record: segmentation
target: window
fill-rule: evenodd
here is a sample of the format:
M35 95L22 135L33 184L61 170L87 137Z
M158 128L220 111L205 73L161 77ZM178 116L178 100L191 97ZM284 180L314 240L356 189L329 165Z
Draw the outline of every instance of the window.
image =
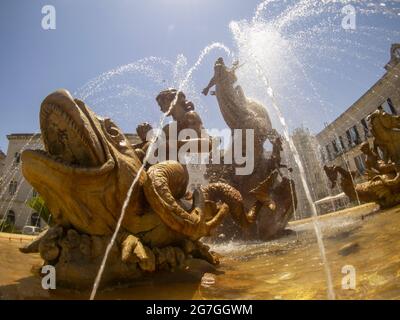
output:
M40 227L41 222L40 215L36 212L34 213L32 213L31 218L31 226Z
M338 154L339 152L339 148L337 144L337 141L333 140L335 141L332 141L333 151L334 149L335 154Z
M14 158L15 164L19 164L20 162L20 157L21 159L20 154L19 152L16 152L14 156Z
M397 113L390 98L388 98L382 105L383 108L385 112L391 114L396 115Z
M325 146L328 157L329 161L330 160L334 159L332 157L331 151L328 144L327 146L326 144L326 148Z
M364 174L364 173L366 169L365 159L363 155L359 155L354 158L354 159L356 166L360 174Z
M348 129L346 132L347 140L348 140L348 144L351 148L352 144L352 139L350 133L350 132Z
M361 124L364 132L365 139L367 139L369 135L369 131L370 133L369 128L366 120L365 118L361 120Z
M349 146L353 146L358 144L361 143L361 140L356 126L354 124L354 126L347 130L346 133L349 144Z
M393 113L393 114L397 114L396 110L393 104L391 99L389 98L388 97L387 102L388 104Z
M15 212L13 210L9 210L7 214L6 219L7 223L12 224L12 225L15 224Z
M342 149L343 152L346 148L342 137L343 136L339 136L339 139L340 145Z
M11 181L9 185L9 194L11 195L15 195L15 194L17 190L17 181Z
M339 154L341 154L344 150L345 149L344 144L342 140L342 137L335 137L337 138L333 141L332 142L333 149L336 155Z

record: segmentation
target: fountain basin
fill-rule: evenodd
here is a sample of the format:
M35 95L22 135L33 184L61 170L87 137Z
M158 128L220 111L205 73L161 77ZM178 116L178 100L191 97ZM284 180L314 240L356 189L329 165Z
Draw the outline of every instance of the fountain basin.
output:
M298 231L298 235L291 235L271 242L234 242L216 245L212 248L223 256L220 266L216 269L208 269L200 264L192 266L192 272L184 270L142 278L125 286L100 291L98 295L99 299L326 299L326 281L314 233L311 228L305 227L310 221L291 222L290 227ZM321 226L332 273L335 292L338 299L400 299L400 254L392 249L400 246L400 207L376 212L376 205L368 204L321 217ZM43 263L38 255L24 255L17 250L26 239L20 240L14 235L10 241L7 234L0 236L0 255L3 262L0 272L0 298L5 299L88 299L89 292L76 291L59 288L50 291L42 289L40 279L31 275L31 265ZM343 267L354 266L356 273L356 288L352 290L342 289ZM356 242L359 249L344 256L339 253L343 246Z

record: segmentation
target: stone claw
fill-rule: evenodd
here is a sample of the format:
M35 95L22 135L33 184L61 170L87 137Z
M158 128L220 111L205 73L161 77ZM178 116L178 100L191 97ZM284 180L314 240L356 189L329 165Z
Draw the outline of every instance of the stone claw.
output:
M42 257L49 258L53 258L58 255L58 251L56 243L61 236L63 232L63 228L59 226L56 226L44 231L40 234L30 243L23 247L19 248L19 251L23 253L41 253ZM47 260L53 260L51 259L44 259Z
M155 258L154 254L151 249L143 245L138 238L132 235L128 235L122 243L121 254L122 261L126 263L138 263L140 268L144 271L150 272L154 272L156 267Z

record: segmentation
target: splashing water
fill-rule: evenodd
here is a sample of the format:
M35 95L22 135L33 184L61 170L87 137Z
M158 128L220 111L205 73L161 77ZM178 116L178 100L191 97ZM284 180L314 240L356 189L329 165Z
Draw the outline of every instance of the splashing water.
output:
M94 300L104 271L109 254L116 240L116 238L120 229L132 194L146 165L149 157L153 152L153 148L161 133L166 118L170 111L177 101L179 94L187 85L195 70L199 67L206 56L214 49L222 49L229 55L231 54L228 48L222 44L218 43L214 43L204 48L195 64L191 67L182 81L181 81L174 99L171 103L167 112L161 117L157 132L158 132L151 141L147 152L143 161L142 165L138 171L137 174L130 187L123 205L120 216L117 222L116 228L108 245L97 275L93 287L90 297L90 300Z
M278 116L283 129L284 136L286 140L289 144L290 149L293 154L294 159L299 169L301 181L308 201L311 207L313 222L314 230L316 235L321 257L324 267L327 281L328 299L335 299L335 295L333 287L332 278L331 273L324 246L322 232L318 220L318 215L316 207L312 199L309 187L308 186L304 169L300 156L295 145L291 136L290 136L288 127L285 119L282 114L274 96L274 92L269 83L268 79L260 66L256 60L253 60L256 64L258 72L264 83L267 89L268 94L272 100L272 104Z
M324 98L327 89L339 79L346 84L362 86L361 80L355 76L358 72L373 79L380 76L374 69L382 67L375 57L387 55L388 43L393 42L400 37L399 30L391 30L378 26L358 23L356 31L345 32L341 27L341 8L350 2L346 0L326 1L303 0L294 2L288 1L266 0L259 4L252 19L230 22L230 27L237 49L236 55L244 64L237 72L240 83L248 95L259 100L267 107L272 106L274 112L270 115L276 117L273 122L280 125L300 172L301 181L312 210L312 221L325 271L329 299L335 299L330 269L326 255L318 214L305 178L305 170L297 149L290 136L289 129L293 124L293 119L300 119L311 126L324 119L329 123L335 115L334 111L340 101ZM201 65L205 57L216 48L222 50L230 57L234 56L232 52L221 43L213 43L201 52L195 64L188 71L186 57L180 54L175 63L156 57L149 57L104 73L89 82L79 89L74 94L94 105L94 109L100 114L112 117L117 121L133 113L137 116L138 121L146 121L149 116L155 119L157 110L140 113L144 105L152 105L155 96L162 88L174 86L196 98L198 91L192 81L193 74ZM116 228L108 245L93 286L90 299L94 299L104 271L109 253L114 244L126 212L127 206L156 140L157 135L152 142L144 161L127 194ZM359 1L353 1L359 15L363 15L364 21L370 17L382 17L388 21L400 17L400 8L393 8L397 2L391 1L384 5ZM349 72L341 73L331 66L339 63ZM13 178L17 170L8 170L5 181ZM225 251L237 250L235 245L224 245ZM161 129L166 118L165 113L157 123ZM255 74L261 81L255 81ZM323 78L322 83L316 83Z
M354 63L354 59L375 62L370 64L375 66L376 54L382 54L381 50L369 49L371 43L370 38L375 36L375 40L380 39L379 31L387 36L386 41L390 43L390 38L395 39L398 31L393 32L377 27L357 25L358 32L346 33L342 27L342 9L349 1L315 1L305 0L296 2L290 1L280 2L272 0L267 0L258 5L254 16L251 20L231 21L230 26L238 51L239 60L245 65L237 72L240 83L248 95L261 101L264 106L273 106L273 123L279 123L299 169L301 182L312 211L313 225L325 270L329 299L335 299L330 269L326 255L321 229L318 220L317 211L306 180L304 166L289 132L292 123L287 123L283 113L291 114L289 120L298 119L304 123L309 122L312 128L324 118L328 122L332 121L332 113L336 108L335 103L325 102L321 94L326 89L322 86L314 84L313 79L318 77L330 79L334 73L329 66L333 63L341 63L343 68L349 66L348 70L361 69L365 73L365 69ZM391 19L398 17L399 8L372 5L360 1L354 3L357 14L368 16L384 15ZM260 82L254 81L254 75L258 75ZM353 83L358 81L348 77ZM301 108L292 108L299 104ZM360 36L365 43L359 41ZM319 65L325 67L318 69ZM312 78L307 74L312 73Z
M357 98L352 91L357 90L361 93L366 89L363 79L375 79L380 77L382 68L387 61L377 62L388 58L388 50L393 42L397 41L400 34L396 22L400 8L398 2L388 2L385 7L369 4L363 1L280 1L266 0L257 7L254 17L250 20L231 21L230 26L238 51L238 57L244 64L252 53L257 56L260 64L268 71L270 81L284 114L291 114L288 119L290 127L304 123L315 132L322 129L322 122L330 122L338 115L335 111L339 106L343 108L343 101L335 90L327 91L333 87ZM262 93L264 89L251 81L255 71L248 62L237 73L245 92L262 102L266 101ZM356 11L357 22L355 31L342 29L343 7L351 3ZM279 124L279 119L275 118L275 122Z

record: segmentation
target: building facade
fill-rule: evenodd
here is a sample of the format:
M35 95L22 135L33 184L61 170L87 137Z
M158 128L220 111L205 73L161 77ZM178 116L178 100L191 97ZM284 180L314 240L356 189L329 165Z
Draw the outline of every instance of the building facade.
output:
M2 178L2 183L0 189L0 217L1 221L5 220L14 225L16 230L22 229L25 225L44 226L46 222L40 218L38 213L28 207L27 203L32 197L36 196L36 193L23 177L21 170L21 152L26 149L38 149L43 147L40 139L40 135L36 134L12 134L7 136L9 141Z
M3 174L5 162L6 156L2 150L0 150L0 180ZM1 180L0 183L1 185Z
M291 136L293 142L299 154L302 165L304 169L306 183L309 189L313 204L317 201L333 195L333 194L340 193L335 190L331 190L329 182L323 170L323 163L320 154L318 141L308 128L301 127L294 130ZM288 166L294 170L289 175L295 182L297 202L297 207L294 219L302 219L310 217L312 213L311 205L308 199L302 182L299 168L288 146L285 146L285 152L288 156L286 161ZM346 201L342 200L340 201L328 201L322 204L316 205L317 213L323 214L337 210L347 205Z
M326 126L317 136L318 141L323 162L328 165L339 165L343 167L361 173L355 180L362 181L365 168L365 160L360 148L360 144L365 141L369 141L372 146L372 139L367 119L367 117L379 107L382 107L388 114L400 115L400 44L393 44L389 53L391 57L389 63L385 66L386 72L370 89L334 121Z
M315 136L306 128L298 128L293 131L292 136L293 141L298 151L304 168L306 181L309 188L313 202L323 199L328 199L339 194L343 192L338 184L332 189L323 169L323 165L338 165L342 167L359 173L354 182L360 182L364 180L365 162L364 156L360 150L361 143L368 140L372 146L372 138L368 124L367 117L379 107L383 108L387 113L400 115L400 44L393 44L390 51L390 60L385 67L386 72L376 83L342 114ZM300 176L300 171L286 145L285 147L288 165L293 168L292 178L295 182L298 201L297 219L310 216L311 212L310 204L306 196ZM319 214L335 211L351 205L346 197L341 197L326 201L321 201L316 207Z
M23 177L21 170L21 160L20 156L23 150L28 149L42 149L43 147L40 134L12 134L7 136L9 141L7 153L5 157L4 166L0 187L0 222L5 220L14 225L14 230L19 231L25 226L34 226L43 227L48 223L40 215L40 213L36 212L28 206L29 200L38 195L36 192ZM126 134L126 136L132 144L136 144L140 142L140 138L135 134Z

